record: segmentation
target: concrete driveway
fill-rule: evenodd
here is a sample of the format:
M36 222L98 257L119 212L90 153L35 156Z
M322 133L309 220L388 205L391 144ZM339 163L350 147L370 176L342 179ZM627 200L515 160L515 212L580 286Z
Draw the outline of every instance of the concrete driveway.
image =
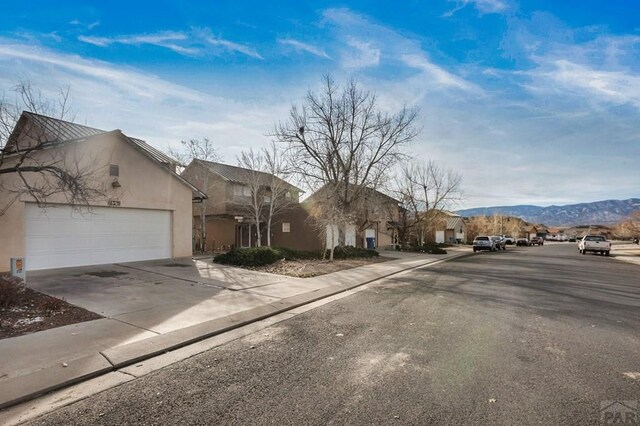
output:
M300 284L298 279L222 266L203 260L181 259L175 260L162 260L47 270L30 272L27 279L28 286L114 320L154 333L160 334L276 301L281 295L264 289L281 284Z

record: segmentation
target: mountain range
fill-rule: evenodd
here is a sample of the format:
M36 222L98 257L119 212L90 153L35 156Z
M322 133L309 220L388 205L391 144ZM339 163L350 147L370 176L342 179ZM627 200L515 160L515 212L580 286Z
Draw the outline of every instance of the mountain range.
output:
M500 206L466 209L455 212L464 217L499 214L518 217L528 222L557 227L583 225L611 225L629 216L632 212L640 210L640 197L624 200L609 200L560 206L551 206L545 207L530 205Z

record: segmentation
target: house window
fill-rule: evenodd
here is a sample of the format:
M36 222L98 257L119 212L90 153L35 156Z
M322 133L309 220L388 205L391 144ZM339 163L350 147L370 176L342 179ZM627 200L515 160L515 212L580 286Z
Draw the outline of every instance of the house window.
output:
M111 164L109 167L109 176L116 177L120 176L119 175L119 167L120 166Z
M287 191L285 194L285 200L287 201L291 201L292 197L292 195L290 191Z
M247 196L247 197L251 196L251 191L249 187L241 185L234 185L234 196Z
M265 204L269 204L271 201L271 197L267 196L264 196L264 202Z
M290 223L286 222L282 223L282 232L285 233L289 233L290 231Z

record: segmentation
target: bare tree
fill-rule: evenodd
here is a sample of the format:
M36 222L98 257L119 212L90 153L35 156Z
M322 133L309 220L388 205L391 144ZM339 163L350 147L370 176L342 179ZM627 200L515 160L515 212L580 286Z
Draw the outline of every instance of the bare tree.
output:
M388 175L389 171L402 156L403 149L419 134L415 124L417 109L404 107L394 114L385 113L379 109L375 94L360 89L354 80L349 81L343 89L329 76L325 76L320 93L309 91L302 106L292 105L287 120L276 125L272 135L275 141L286 144L288 156L293 170L311 190L324 189L327 206L321 214L333 215L339 212L340 243L344 244L344 227L351 221L352 205L361 195L365 188L378 188Z
M262 246L261 223L265 210L270 201L270 196L266 186L265 180L261 171L265 166L265 160L261 151L250 150L242 152L238 159L238 165L245 169L243 180L250 193L247 197L243 197L244 203L240 205L250 219L250 223L256 227L257 238L256 239L256 247Z
M273 142L269 148L263 148L257 151L252 150L243 151L238 159L239 166L245 169L244 177L250 196L246 197L244 208L252 223L256 228L258 234L257 241L258 246L262 245L261 230L266 230L267 246L271 246L271 230L280 215L291 207L294 201L294 195L292 191L292 187L286 180L289 174L287 167L283 159L281 149ZM260 227L262 222L266 223L264 228Z
M206 161L219 161L220 157L217 146L209 138L205 137L201 139L194 138L187 140L182 140L180 143L180 148L169 147L168 154L180 162L181 164L186 165L195 159Z
M183 165L188 165L192 160L215 161L219 161L220 157L216 146L208 137L200 139L193 138L181 141L181 147L178 149L171 147L168 150L168 154L177 160ZM202 200L199 205L200 227L198 231L200 239L200 251L207 252L206 241L207 236L206 227L207 220L206 217L206 210L207 204ZM207 193L209 185L209 172L204 168L202 179L196 176L196 179L203 184L202 190Z
M395 191L402 204L403 208L407 211L407 217L403 225L405 238L407 233L412 231L418 234L419 243L423 244L427 236L431 235L437 222L441 220L443 211L451 208L462 199L461 188L461 175L449 169L443 169L431 160L425 163L415 161L409 162L402 166L395 182Z
M276 144L272 143L269 149L263 147L262 152L264 159L264 170L267 174L266 179L270 194L270 201L267 206L266 213L267 246L271 246L271 230L280 215L291 208L294 201L294 195L291 190L291 185L286 181L289 175L289 170L284 160L282 152Z
M70 105L69 87L60 89L55 99L47 99L41 91L33 88L29 82L21 82L9 92L14 94L12 100L7 92L3 92L0 101L0 189L10 195L5 205L0 207L0 216L21 196L28 196L40 206L55 195L64 197L67 203L76 206L88 205L93 200L104 195L104 189L97 183L95 166L84 159L76 157L68 145L60 145L64 140L60 127L61 123L57 121L56 128L46 128L36 125L23 125L20 135L13 133L24 111L67 121L73 121ZM53 150L47 149L58 145L61 149Z
M628 217L616 224L615 228L617 236L624 238L636 238L640 237L640 211L636 211L631 213Z

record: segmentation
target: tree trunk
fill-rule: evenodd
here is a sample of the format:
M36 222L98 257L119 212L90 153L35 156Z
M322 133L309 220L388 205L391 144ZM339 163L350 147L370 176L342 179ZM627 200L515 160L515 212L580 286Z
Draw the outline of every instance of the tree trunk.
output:
M261 240L260 223L258 219L256 222L256 231L257 235L256 240L256 247L261 247Z
M200 216L201 222L201 252L206 253L207 244L206 241L206 212L204 204L204 201L202 201Z
M271 232L272 220L272 216L270 212L267 223L267 246L270 247L271 247Z

